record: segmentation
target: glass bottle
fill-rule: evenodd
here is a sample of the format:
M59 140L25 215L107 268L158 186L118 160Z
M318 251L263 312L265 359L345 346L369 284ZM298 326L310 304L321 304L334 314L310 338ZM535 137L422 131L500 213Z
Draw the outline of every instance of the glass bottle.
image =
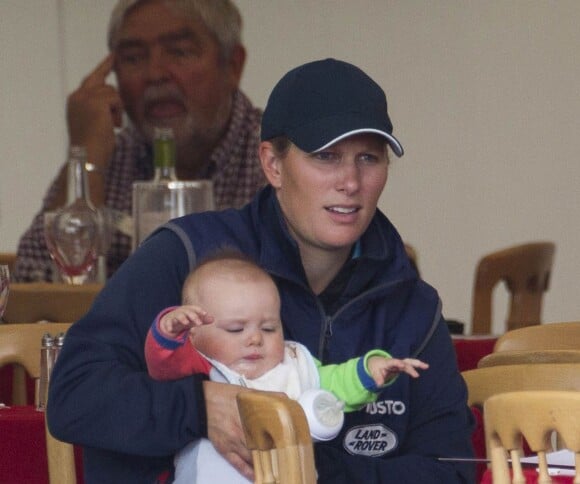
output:
M172 219L190 213L214 209L213 185L210 180L183 181L177 179L175 168L176 160L176 147L172 128L155 128L154 135L154 159L155 173L152 181L134 182L133 187L133 250L157 228Z
M65 281L72 284L83 284L93 271L100 247L99 242L102 227L99 214L92 204L89 199L86 172L87 153L85 147L71 146L69 153L69 204L58 211L45 214L45 239L51 256L60 270Z

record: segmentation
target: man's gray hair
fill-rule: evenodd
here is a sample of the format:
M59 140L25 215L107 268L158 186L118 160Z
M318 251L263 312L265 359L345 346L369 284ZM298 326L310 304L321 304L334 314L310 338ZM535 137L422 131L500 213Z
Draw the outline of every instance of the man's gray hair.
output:
M218 42L223 59L227 61L235 47L241 43L242 20L239 11L231 0L163 0L168 6L172 6L181 11L186 16L196 20L200 18ZM126 16L132 10L142 4L150 3L152 0L119 0L112 12L108 29L108 46L110 51L114 50L118 41L120 31Z

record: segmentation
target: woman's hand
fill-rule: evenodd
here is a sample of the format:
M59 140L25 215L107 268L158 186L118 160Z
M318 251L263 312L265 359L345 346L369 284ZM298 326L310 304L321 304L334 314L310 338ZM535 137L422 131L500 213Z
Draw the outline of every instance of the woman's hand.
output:
M252 391L236 385L204 381L204 390L207 418L208 437L218 452L227 460L244 476L253 482L254 476L251 453L246 447L244 434L239 415L236 398L237 394L243 391Z

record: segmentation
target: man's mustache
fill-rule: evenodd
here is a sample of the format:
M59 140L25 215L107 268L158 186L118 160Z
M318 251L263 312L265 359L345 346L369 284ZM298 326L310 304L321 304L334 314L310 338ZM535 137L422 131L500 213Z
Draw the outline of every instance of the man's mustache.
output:
M179 88L173 85L164 85L160 86L148 86L144 92L143 100L145 109L146 111L152 105L161 102L173 102L185 104L185 97Z

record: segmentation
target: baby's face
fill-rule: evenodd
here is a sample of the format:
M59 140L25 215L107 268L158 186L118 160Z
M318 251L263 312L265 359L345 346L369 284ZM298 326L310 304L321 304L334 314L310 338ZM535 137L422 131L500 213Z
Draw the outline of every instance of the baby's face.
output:
M280 318L280 302L278 292L272 281L265 277L250 281L243 281L226 277L214 277L199 289L199 304L215 318L213 323L196 328L192 332L191 341L199 351L249 379L255 379L271 369L281 362L284 356L284 346L282 326Z

